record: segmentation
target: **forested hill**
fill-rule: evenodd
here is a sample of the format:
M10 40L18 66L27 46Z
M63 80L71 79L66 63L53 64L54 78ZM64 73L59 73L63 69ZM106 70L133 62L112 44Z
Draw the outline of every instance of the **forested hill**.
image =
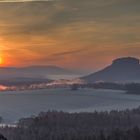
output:
M139 140L140 136L140 108L137 108L137 109L121 111L102 112L86 113L74 113L56 112L56 111L44 113L40 113L37 117L33 117L20 120L17 128L1 128L0 131L4 136L8 138L8 140Z

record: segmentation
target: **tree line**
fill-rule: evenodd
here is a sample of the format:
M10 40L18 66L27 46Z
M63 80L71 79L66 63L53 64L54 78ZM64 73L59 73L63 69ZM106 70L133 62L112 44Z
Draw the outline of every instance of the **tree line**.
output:
M105 82L98 82L100 83L95 83L79 84L74 84L71 86L71 90L77 90L81 88L89 88L100 89L104 89L119 90L123 90L127 92L125 93L134 94L140 94L140 83L121 83Z
M38 116L34 116L29 118L24 118L20 120L16 128L0 128L0 133L4 135L8 140L139 140L140 138L140 107L136 109L120 111L102 112L84 113L71 113L52 111L45 112L41 112Z

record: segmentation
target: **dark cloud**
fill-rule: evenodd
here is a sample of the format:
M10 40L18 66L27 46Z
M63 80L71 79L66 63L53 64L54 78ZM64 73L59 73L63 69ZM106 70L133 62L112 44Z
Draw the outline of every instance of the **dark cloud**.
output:
M86 49L81 49L77 50L67 51L59 53L54 53L52 56L56 57L59 56L71 55L80 53L88 50Z
M136 0L107 0L109 1L101 0L58 0L54 1L28 2L22 3L1 3L0 6L0 16L1 22L6 25L12 24L16 24L18 25L13 27L15 28L8 27L9 30L3 31L2 35L15 34L29 34L27 35L34 34L48 34L51 32L55 32L55 29L65 26L70 26L72 22L73 23L80 22L86 22L93 21L99 23L107 23L109 22L113 24L125 25L124 18L132 24L139 23L140 21L138 21L140 14L139 16L140 10L140 1ZM134 16L137 19L133 19Z

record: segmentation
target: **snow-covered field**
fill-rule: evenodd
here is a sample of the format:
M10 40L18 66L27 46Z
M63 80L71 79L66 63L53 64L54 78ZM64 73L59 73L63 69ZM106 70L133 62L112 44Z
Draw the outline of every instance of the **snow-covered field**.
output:
M83 89L75 91L71 91L70 89L44 89L46 90L27 91L5 92L0 92L0 116L1 116L5 119L5 123L12 123L23 117L27 117L33 115L35 115L42 111L53 110L61 110L69 112L89 112L97 110L98 111L103 111L107 110L108 111L114 109L120 109L120 110L128 108L134 108L139 106L140 104L140 96L138 95L133 95L127 94L126 95L124 91L104 90L84 89Z

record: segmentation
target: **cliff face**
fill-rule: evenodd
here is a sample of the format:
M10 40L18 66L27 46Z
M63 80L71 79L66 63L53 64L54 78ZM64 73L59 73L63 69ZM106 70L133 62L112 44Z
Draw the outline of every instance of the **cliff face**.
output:
M140 68L139 59L131 57L127 57L123 58L115 59L110 66L107 67L102 70L97 72L84 77L81 78L85 80L88 82L107 81L105 82L118 82L133 81L140 80Z
M138 59L131 57L127 57L125 58L119 58L114 60L112 64L113 65L117 65L118 67L123 66L134 66L139 65L139 59Z

